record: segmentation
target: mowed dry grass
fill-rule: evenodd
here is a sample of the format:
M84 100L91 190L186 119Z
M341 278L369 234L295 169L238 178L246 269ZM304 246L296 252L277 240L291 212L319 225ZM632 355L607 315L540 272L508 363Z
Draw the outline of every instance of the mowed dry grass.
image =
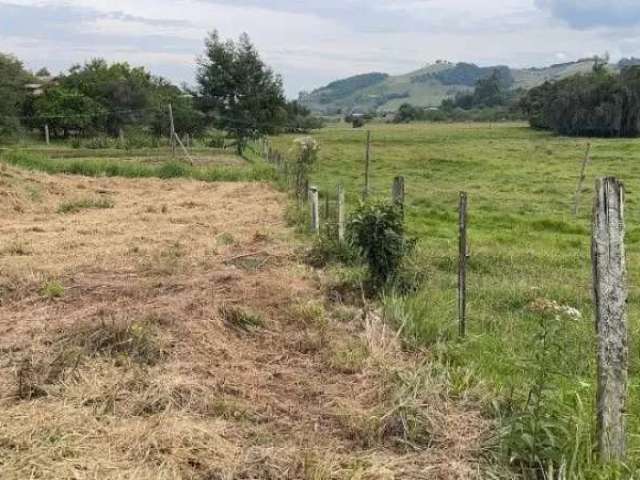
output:
M2 479L359 479L480 478L482 448L489 428L470 399L452 396L445 382L422 355L403 353L395 337L375 314L365 315L355 306L333 304L326 299L326 276L300 263L292 234L284 222L284 195L263 184L146 180L102 179L43 175L0 166L0 472Z

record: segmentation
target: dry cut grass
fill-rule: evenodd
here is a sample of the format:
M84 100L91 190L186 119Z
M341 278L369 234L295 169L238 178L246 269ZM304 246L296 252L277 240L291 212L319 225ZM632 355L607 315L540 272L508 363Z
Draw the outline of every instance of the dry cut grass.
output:
M356 306L332 304L323 295L323 274L308 269L297 261L290 232L282 224L284 197L265 185L245 183L207 184L191 181L93 179L30 174L4 166L0 172L0 216L7 221L0 223L0 427L0 476L4 479L309 479L480 479L482 447L488 427L470 399L454 396L445 374L434 370L427 357L403 352L396 339L375 313L364 315ZM60 207L89 198L105 200L111 208L85 208L61 212Z

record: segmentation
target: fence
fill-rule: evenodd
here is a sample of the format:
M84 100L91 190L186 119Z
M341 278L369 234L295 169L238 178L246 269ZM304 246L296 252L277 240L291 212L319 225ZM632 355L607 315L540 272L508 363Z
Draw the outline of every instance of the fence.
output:
M628 331L626 307L627 294L624 237L624 186L614 178L604 178L597 181L592 233L592 261L593 281L592 285L597 332L597 381L596 416L598 452L602 461L621 460L625 459L625 410L628 392ZM303 195L297 192L299 199L309 204L310 228L313 235L319 235L323 226L342 243L345 239L345 188L341 185L336 185L335 193L325 192L324 209L320 204L320 192L317 186L311 185L305 178ZM467 279L470 254L469 246L468 221L469 198L466 192L460 192L458 212L458 274L457 291L458 331L461 338L467 336ZM260 139L254 146L254 150L267 162L274 166L285 181L287 188L294 186L292 161L273 148L268 139ZM406 179L398 175L389 187L388 198L406 212ZM362 199L366 201L372 197L370 178L371 148L371 134L367 131ZM583 160L573 210L574 216L579 208L579 197L585 178L585 170L590 160L590 144Z

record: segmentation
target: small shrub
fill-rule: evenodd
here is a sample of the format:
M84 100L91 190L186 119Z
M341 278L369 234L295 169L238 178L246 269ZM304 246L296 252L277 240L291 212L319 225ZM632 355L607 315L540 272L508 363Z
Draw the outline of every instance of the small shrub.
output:
M71 213L76 213L84 209L108 209L113 208L114 204L111 200L105 199L80 199L82 200L69 201L61 203L58 208L56 212L64 214Z
M56 280L52 280L45 283L41 289L41 293L45 298L50 299L61 298L64 294L65 290L63 284Z
M406 239L403 213L398 206L388 202L363 204L355 211L348 224L347 228L352 244L361 252L367 263L373 289L377 291L397 278L404 260L414 249L415 241Z

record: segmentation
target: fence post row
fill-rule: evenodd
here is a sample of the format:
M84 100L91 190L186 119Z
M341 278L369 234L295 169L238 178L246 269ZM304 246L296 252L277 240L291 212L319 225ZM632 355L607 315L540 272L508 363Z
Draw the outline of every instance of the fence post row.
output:
M467 192L460 192L459 207L459 254L458 277L458 304L459 326L459 333L460 337L466 337L466 279L467 261L469 256L468 251L467 226Z
M597 439L599 453L602 461L607 462L624 459L625 451L625 406L627 395L628 373L628 331L626 305L627 299L626 272L624 238L624 185L613 177L605 177L596 181L596 197L593 218L592 249L593 287L597 337Z
M320 231L319 205L319 194L317 186L310 186L309 189L309 199L311 215L311 229L314 234L319 235Z

